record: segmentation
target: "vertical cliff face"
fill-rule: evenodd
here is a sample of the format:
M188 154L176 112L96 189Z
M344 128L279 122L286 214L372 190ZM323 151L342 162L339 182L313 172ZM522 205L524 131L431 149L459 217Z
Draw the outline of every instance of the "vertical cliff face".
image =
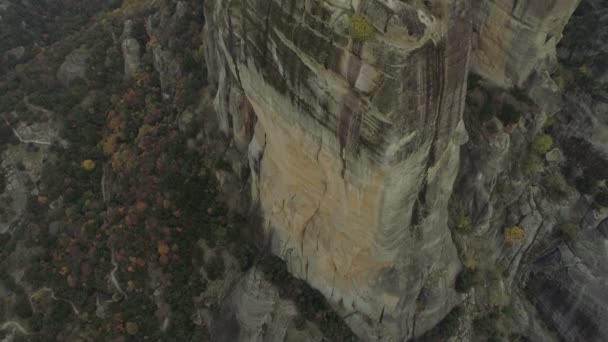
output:
M417 5L391 1L362 1L354 8L351 1L217 1L207 2L207 58L219 86L215 104L225 132L233 134L238 145L252 137L248 150L252 173L252 191L265 219L265 227L273 252L287 260L291 272L321 291L337 309L347 316L347 321L356 332L366 339L390 336L399 340L420 334L438 322L459 300L453 289L453 281L461 266L447 226L447 204L458 167L458 151L465 135L461 118L463 107L470 38L468 1L433 1Z
M489 0L487 1L472 1L473 15L472 19L474 30L472 62L472 69L476 72L500 86L506 87L521 86L534 71L555 63L555 54L556 46L561 38L563 28L581 0L555 0L545 1L523 0Z

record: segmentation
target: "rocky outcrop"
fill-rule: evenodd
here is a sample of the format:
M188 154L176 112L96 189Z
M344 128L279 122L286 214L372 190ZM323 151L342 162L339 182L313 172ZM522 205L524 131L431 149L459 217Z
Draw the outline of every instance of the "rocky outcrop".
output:
M124 24L123 35L123 39L121 45L124 63L124 76L127 80L131 78L138 72L141 62L141 48L139 43L133 36L133 20L127 20Z
M28 201L41 195L37 184L40 179L52 146L60 143L59 135L60 125L53 121L53 113L32 105L26 100L26 104L31 108L31 112L23 115L38 115L45 118L46 122L36 122L29 124L20 121L17 112L9 114L0 113L0 122L8 128L2 133L13 135L16 143L8 145L6 149L0 151L0 171L4 179L4 187L0 189L0 234L11 233L18 224L28 207Z
M558 47L558 56L561 63L578 68L599 84L608 84L608 65L604 62L608 56L608 8L603 0L583 0L568 25L571 29L566 29L562 43Z
M86 78L87 62L91 54L84 48L80 48L73 51L66 56L64 61L59 68L57 72L57 79L65 86L69 86L69 84L77 80L83 80Z
M388 1L366 1L353 8L350 1L255 1L246 2L214 1L206 3L207 60L217 73L209 78L219 81L215 107L227 131L231 125L253 122L235 108L253 108L256 122L254 135L249 124L237 130L244 136L253 136L249 149L253 195L265 219L265 228L273 252L287 261L290 271L321 291L360 336L366 340L385 338L400 340L420 334L437 323L460 300L453 288L453 281L461 266L447 226L447 203L458 167L458 151L465 138L461 115L463 110L470 30L468 1L437 1L427 6ZM240 97L234 88L242 89L248 104L241 106L228 105L231 99Z
M154 13L147 18L145 25L146 32L150 39L146 47L147 49L151 49L153 54L154 67L158 74L161 86L162 97L166 100L171 99L175 95L178 79L183 76L180 61L171 48L176 45L176 41L178 37L171 36L176 26L182 24L187 6L182 2L178 2L173 12L172 6L165 6L158 12Z
M522 1L514 0L489 0L487 1L472 1L474 34L472 60L472 70L502 87L521 86L536 69L542 71L548 66L555 66L556 58L556 46L562 36L562 30L581 0L560 0L546 1L526 0Z
M606 300L606 218L608 214L593 195L579 193L575 188L575 179L606 178L608 144L603 129L606 125L603 115L608 97L602 86L601 46L597 37L603 37L605 29L598 24L602 9L598 1L590 0L584 2L569 26L559 50L562 65L554 76L559 87L545 87L553 82L546 73L536 70L523 85L534 105L528 106L530 101L504 94L495 97L506 99L517 107L523 118L511 127L503 127L496 118L484 123L477 118L484 115L478 90L470 92L465 118L470 139L462 150L462 166L453 199L471 218L474 235L482 236L486 252L484 260L490 260L489 265L503 270L504 284L508 286L516 312L512 329L536 341L605 341L608 335L603 323L608 315ZM552 135L556 147L543 156L530 155L530 146L535 140L535 136L543 131ZM504 231L511 226L523 227L526 235L519 241L506 242ZM565 175L563 164L574 165L574 175ZM473 243L467 243L464 254L473 253ZM556 113L548 120L543 114ZM489 73L489 82L496 82Z
M232 290L228 297L221 306L219 316L215 322L212 331L215 340L219 342L246 342L305 341L318 342L322 341L323 336L317 328L300 318L303 322L298 322L299 317L296 306L293 302L279 297L279 292L271 283L264 279L263 273L254 267L244 275Z

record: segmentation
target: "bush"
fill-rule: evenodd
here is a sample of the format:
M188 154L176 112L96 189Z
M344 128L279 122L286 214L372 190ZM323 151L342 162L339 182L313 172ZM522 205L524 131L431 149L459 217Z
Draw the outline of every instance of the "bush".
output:
M562 173L566 179L571 180L574 178L576 171L576 163L568 159L562 168Z
M543 155L548 152L551 148L553 144L553 140L550 135L546 134L542 134L536 138L532 145L532 149L535 153L539 155Z
M571 240L575 240L577 237L580 229L579 225L572 223L567 223L560 226L560 231L561 233L566 239Z
M513 226L511 227L506 229L504 235L505 240L507 243L511 243L518 242L524 239L525 236L525 232L523 228L518 226Z
M30 321L30 325L34 331L38 332L39 331L43 328L43 323L44 317L42 313L38 312L36 313L34 313Z
M475 270L469 268L465 268L460 272L456 278L455 287L456 290L461 293L466 293L476 284L477 280L477 274Z
M474 73L470 72L468 73L467 84L467 90L472 90L478 87L481 79L481 77Z
M222 256L218 255L211 258L205 268L207 275L210 280L215 280L220 279L223 277L225 269L224 258L223 260Z
M596 203L600 206L604 207L608 207L608 191L606 190L602 190L596 195L595 199L595 203Z
M480 119L483 123L484 122L491 120L496 114L496 110L494 106L490 100L487 100L483 105L480 110Z
M359 14L355 14L350 16L349 21L350 32L353 37L359 40L364 41L371 39L375 35L375 30L374 28L365 17Z
M0 170L0 193L3 193L5 191L6 185L6 178L5 174L3 170Z
M516 124L520 121L521 115L514 107L508 104L504 104L502 110L498 115L498 118L502 121L505 126Z
M499 336L499 333L497 329L496 322L496 318L489 316L485 316L476 318L473 322L473 328L476 334L485 336L489 338L495 338Z
M17 300L15 308L15 313L16 313L18 317L26 319L27 318L31 317L33 313L32 309L26 295L20 295Z
M471 218L467 215L461 214L458 219L455 226L456 230L462 233L467 233L471 232L472 228Z
M451 310L442 321L438 323L439 324L426 333L417 340L415 340L421 342L432 341L445 341L456 334L459 326L459 322L464 310L459 306Z
M582 177L577 177L575 181L575 186L580 193L583 194L590 194L596 191L598 187L598 181L596 178L589 176L580 176Z
M567 195L567 186L566 181L562 175L558 172L552 172L546 175L544 179L544 183L546 187L552 195L559 197L563 197Z
M524 169L525 167L525 171L531 175L535 175L540 173L543 172L544 168L543 162L542 160L538 155L534 154L529 154L528 158L526 159Z
M346 325L340 316L333 312L327 312L322 316L320 324L320 328L325 338L331 341L357 341L358 339L354 336L350 330Z

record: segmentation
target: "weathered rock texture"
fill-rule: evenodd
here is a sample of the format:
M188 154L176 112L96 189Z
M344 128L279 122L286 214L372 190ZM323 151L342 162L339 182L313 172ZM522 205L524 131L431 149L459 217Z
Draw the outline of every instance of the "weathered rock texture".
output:
M214 324L213 335L217 342L250 342L301 341L320 342L323 338L321 332L313 326L302 322L300 327L296 323L298 316L296 305L291 301L279 298L279 292L271 283L264 279L263 273L254 267L243 276L222 305L219 316Z
M123 39L121 45L122 52L124 61L124 78L129 79L135 75L139 71L141 55L141 47L138 41L133 37L132 29L133 23L131 20L127 20L124 24L123 35Z
M563 28L581 0L554 0L548 1L526 0L489 0L485 1L472 1L473 9L473 24L474 28L473 41L472 70L501 86L505 87L516 86L521 86L535 70L542 70L548 66L555 65L556 59L556 46L561 38Z
M473 234L484 240L483 248L474 245L471 238L460 247L464 254L473 254L493 268L500 266L505 277L501 280L510 290L516 309L515 322L510 331L520 333L535 341L607 341L608 333L604 323L608 317L608 298L606 294L608 255L606 251L608 212L592 195L578 193L573 176L568 176L559 163L576 165L577 177L606 179L608 143L605 132L608 95L601 76L605 66L596 63L604 54L598 37L605 37L606 30L599 19L606 10L605 1L585 0L569 27L560 48L561 71L556 75L564 93L563 110L558 111L547 124L541 114L551 99L546 96L530 96L539 106L527 106L506 93L502 98L515 104L522 117L519 123L505 129L496 118L483 123L478 106L482 102L479 90L470 92L465 118L470 139L461 152L462 166L453 201L471 217ZM544 156L540 170L530 167L530 143L543 131L553 136L555 149ZM520 241L505 243L505 228L515 225L525 229L525 237ZM564 233L566 224L575 232ZM533 82L525 82L533 87Z
M465 138L461 117L463 108L470 39L470 15L467 1L432 1L425 5L391 1L360 1L355 9L350 1L218 1L207 2L207 59L211 70L218 72L210 78L219 82L216 108L227 132L234 123L242 127L234 128L236 142L253 133L247 107L251 105L257 121L249 148L253 197L259 204L273 252L286 260L292 273L306 280L325 295L337 310L348 316L347 322L365 341L380 338L400 340L420 334L437 323L460 299L453 290L453 281L461 266L447 226L447 203L458 167L458 151ZM375 29L373 36L358 40L350 29L355 13ZM231 103L242 98L234 88L243 89L248 105Z
M90 53L84 48L80 48L73 51L67 55L64 61L59 68L57 72L57 78L63 85L67 86L71 83L77 80L84 80L86 76L87 65L87 61L90 57Z

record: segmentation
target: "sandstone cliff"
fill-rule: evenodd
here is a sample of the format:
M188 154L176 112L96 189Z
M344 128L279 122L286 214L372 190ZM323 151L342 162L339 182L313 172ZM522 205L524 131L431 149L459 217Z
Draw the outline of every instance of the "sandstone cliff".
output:
M219 86L215 104L225 131L233 133L238 146L252 137L248 151L252 174L252 196L259 204L273 251L287 261L291 272L321 291L347 319L350 326L364 339L391 337L398 340L418 335L436 324L459 300L453 288L453 281L461 266L447 226L447 204L458 165L458 150L465 138L461 116L464 100L470 36L469 9L467 1L437 1L427 5L388 1L366 1L353 8L350 1L260 1L243 2L215 1L207 2L207 57Z

